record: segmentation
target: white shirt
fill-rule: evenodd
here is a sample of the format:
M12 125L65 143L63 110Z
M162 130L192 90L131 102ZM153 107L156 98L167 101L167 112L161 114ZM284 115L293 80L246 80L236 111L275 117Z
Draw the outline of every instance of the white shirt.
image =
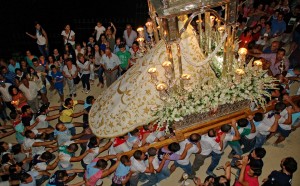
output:
M75 43L75 41L71 41L72 36L75 36L75 32L71 30L69 33L70 34L66 34L65 30L63 30L61 34L61 35L66 37L66 39L64 39L64 44L67 44L67 42L71 44L72 45L76 44ZM69 42L67 39L69 36Z
M92 153L88 153L83 159L83 161L85 164L89 164L95 159L98 154L99 156L99 152L100 148L98 147L92 148L93 150L93 152ZM87 146L86 151L89 150L89 146L88 148Z
M63 71L65 74L65 75L70 76L76 75L75 74L77 70L76 66L72 64L72 68L71 69L67 69L69 68L65 65L64 64Z
M128 37L127 30L125 30L123 34L123 38L124 38L128 47L131 47L133 43L137 37L137 33L133 30L131 32L129 36Z
M220 151L221 149L219 143L216 142L214 137L210 137L206 134L204 135L202 135L201 138L200 142L201 146L201 155L203 155L208 156L213 150L216 151Z
M39 139L34 139L26 138L25 137L24 142L23 144L25 149L30 149L31 147L32 151L32 156L39 154L43 154L41 153L45 152L45 147L43 146L35 147L31 146L36 142L43 142L43 141Z
M5 87L0 86L0 91L2 98L4 102L10 102L12 101L12 97L9 93L8 88L12 85L9 83L5 83Z
M155 171L159 168L160 165L159 160L157 156L155 156L152 162L153 167ZM148 165L149 168L149 161L147 160L145 161L146 165ZM145 174L149 175L152 173L147 173Z
M275 111L271 111L269 112L264 115L264 119L261 122L256 128L257 131L262 135L269 135L270 133L269 131L272 126L273 125L275 121L275 117L274 115L270 118L268 118L268 115L273 114L271 113ZM284 110L280 113L281 117L278 122L279 124L284 122L288 117L288 115L286 109Z
M90 68L89 70L90 62L88 61L83 62L85 63L81 63L81 62L77 60L76 65L77 63L78 68L80 69L80 73L85 74L90 74Z
M24 183L21 183L20 186L36 186L36 177L40 174L36 171L28 171L30 172L26 172L31 175L32 179L32 182L30 183L26 183L28 184Z
M229 141L233 141L234 134L231 132L234 130L230 130L232 131L228 133L227 132L223 141L223 149L221 150L213 149L214 152L218 154L221 154L224 150L227 145L228 140ZM231 129L233 129L232 127Z
M190 156L194 153L196 153L200 150L199 149L194 143L193 145L187 152L187 153L186 157L182 160L177 160L177 163L183 165L187 165L191 162L189 160ZM181 155L183 152L185 148L186 144L191 143L188 139L185 139L185 140L179 143L180 147L180 150L177 152L175 153Z
M39 115L37 118L39 119L39 123L36 125L35 129L48 128L49 126L49 124L47 120L46 122L46 117L48 116L44 115Z
M95 30L97 31L96 34L96 41L98 41L102 33L103 34L104 33L106 29L105 28L104 26L98 27L99 26L95 26Z
M43 33L39 34L39 32L40 31L36 30L37 44L40 45L46 45L46 38L41 34Z
M60 159L59 163L61 167L66 168L70 166L71 164L70 159L71 161L71 157L72 158L70 154L67 154L63 152L59 152L59 161ZM62 145L64 146L68 146L73 143L75 142L73 141L70 141L66 142Z
M136 160L133 156L130 158L131 162L131 171L135 172L134 175L138 173L142 173L146 171L147 168L145 163L142 159L141 161Z
M24 84L21 84L19 87L19 88L24 94L27 99L28 100L30 101L36 98L37 98L38 92L39 90L35 82L31 81L29 81L29 88L25 87Z
M112 53L111 52L111 57L108 57L105 53L102 57L101 65L102 64L104 65L106 69L112 69L117 66L120 65L120 61L117 55L116 55Z

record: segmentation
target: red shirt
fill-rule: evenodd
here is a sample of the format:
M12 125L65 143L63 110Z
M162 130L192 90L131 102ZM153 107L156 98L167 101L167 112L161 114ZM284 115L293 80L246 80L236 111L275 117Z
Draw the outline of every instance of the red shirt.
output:
M248 174L249 169L250 171L250 167L251 166L247 165L245 170L244 177L244 181L248 182L249 186L259 186L259 184L258 177L250 177ZM234 186L242 186L242 184L238 181L236 181Z

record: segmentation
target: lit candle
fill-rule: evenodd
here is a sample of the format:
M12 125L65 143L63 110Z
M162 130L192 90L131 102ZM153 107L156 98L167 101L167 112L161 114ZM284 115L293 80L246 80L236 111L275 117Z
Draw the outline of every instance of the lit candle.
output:
M247 49L245 48L241 48L238 50L238 54L241 55L247 55Z
M149 22L146 23L147 31L150 35L151 34L153 33L153 23L149 21Z
M143 27L139 27L137 30L137 31L139 35L139 37L144 38L144 28Z
M236 69L235 72L236 76L235 77L236 83L240 83L241 79L241 78L245 73L246 72L242 69Z
M162 63L163 68L167 71L170 71L172 66L172 63L170 61L166 61Z
M247 50L246 48L241 48L238 50L239 58L238 60L243 64L241 65L244 65L246 60Z
M167 90L167 85L164 83L159 83L156 87L157 90L159 91L163 91Z
M143 46L144 42L144 38L140 37L138 38L137 39L137 40L140 46Z
M154 67L148 69L148 73L151 75L151 79L155 81L157 81L157 69Z
M254 69L257 70L261 69L262 65L262 61L261 60L257 60L253 62L254 66Z
M165 40L167 40L167 31L164 31L163 34Z
M165 100L166 100L168 95L167 94L166 89L167 91L167 85L164 83L160 83L156 86L156 90L160 92L159 93L160 99Z
M225 29L225 26L223 25L219 27L218 30L221 34L224 33Z
M191 75L189 74L182 74L181 77L183 80L190 80L191 79Z

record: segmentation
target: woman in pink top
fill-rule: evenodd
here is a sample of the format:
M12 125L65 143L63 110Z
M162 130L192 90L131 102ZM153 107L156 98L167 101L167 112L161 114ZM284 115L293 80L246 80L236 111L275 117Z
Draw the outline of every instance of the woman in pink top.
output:
M240 172L239 179L236 181L234 186L259 186L258 177L259 176L260 176L262 171L261 168L250 167L250 165L248 165L249 159L248 161L248 156L244 156L241 162L242 164L241 170Z

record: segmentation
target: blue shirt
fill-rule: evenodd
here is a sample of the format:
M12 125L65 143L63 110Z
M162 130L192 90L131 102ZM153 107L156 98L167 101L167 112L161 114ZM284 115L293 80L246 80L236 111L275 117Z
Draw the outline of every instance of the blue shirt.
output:
M8 83L12 83L11 84L15 85L15 77L16 77L15 73L13 73L9 71L6 71L8 72L2 75L6 78L6 82Z
M17 61L14 67L12 64L9 64L8 66L8 70L13 73L15 73L15 69L20 68L20 65Z
M95 166L97 162L93 162L88 165L87 166L86 171L87 175L87 179L89 179L99 171L100 171L100 169L93 167Z
M62 82L63 78L63 74L59 71L58 71L54 74L52 71L51 74L52 78L56 80L55 84L54 85L56 89L62 89L63 87L63 80Z
M130 170L130 166L125 166L124 164L120 163L115 172L116 177L117 176L120 177L126 176L129 172Z
M284 32L285 32L286 28L286 23L282 20L283 21L278 21L277 19L272 21L272 26L271 31L272 35L276 34L280 34Z

